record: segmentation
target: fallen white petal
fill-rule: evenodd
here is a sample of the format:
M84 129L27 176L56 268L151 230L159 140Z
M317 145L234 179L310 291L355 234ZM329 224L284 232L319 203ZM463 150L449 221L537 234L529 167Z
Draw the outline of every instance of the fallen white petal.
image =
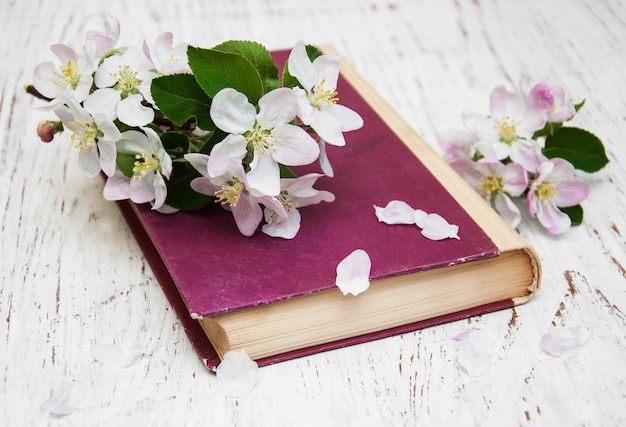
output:
M256 362L252 361L244 350L239 351L231 351L226 353L223 359L217 367L216 371L218 387L223 394L228 397L239 397L244 395L251 391L257 383L258 377L258 366Z
M482 331L468 328L450 339L455 342L457 349L457 355L456 360L458 365L470 376L480 376L485 374L490 370L492 355L492 344L489 338Z
M398 200L392 200L384 208L374 205L376 215L379 221L390 225L397 224L414 224L415 222L414 216L415 210L409 205L406 202Z
M65 385L54 392L52 396L41 404L41 408L53 415L59 417L67 416L73 413L77 409L73 395L73 390L71 385Z
M422 229L421 233L427 238L431 240L442 240L448 238L460 239L458 235L459 227L453 224L449 224L445 219L438 214L434 213L429 214L419 209L415 210L414 219L415 223Z
M105 366L117 368L125 368L131 365L139 357L145 353L141 351L139 346L132 344L97 344L94 350L94 357L96 361Z
M581 326L572 328L563 329L544 335L541 339L540 344L543 350L549 354L556 357L570 357L576 355L581 347L585 344L588 338L588 333L586 329Z
M355 296L363 292L369 288L370 283L369 279L371 267L371 260L367 252L361 249L357 249L341 261L337 266L336 270L337 274L336 279L336 285L345 296L349 293Z

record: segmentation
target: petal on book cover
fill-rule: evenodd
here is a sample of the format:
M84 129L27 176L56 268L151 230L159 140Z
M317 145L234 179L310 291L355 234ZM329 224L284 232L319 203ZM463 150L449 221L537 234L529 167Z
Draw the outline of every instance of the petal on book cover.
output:
M240 351L231 351L226 353L216 370L218 387L223 394L228 397L239 397L244 395L251 391L257 383L258 377L258 366L256 362L252 361L244 350Z
M450 339L456 343L457 351L457 363L467 374L473 377L486 374L489 370L491 365L492 351L492 344L488 337L481 331L470 328L463 331Z
M369 288L370 283L369 279L371 267L371 260L367 252L361 249L357 249L341 261L337 266L336 286L341 290L344 295L350 293L355 296L363 292Z
M94 356L97 361L104 366L116 368L125 368L129 366L142 355L144 354L141 350L139 346L132 344L124 345L126 344L98 344L94 350Z
M399 224L415 224L415 210L409 205L406 202L398 200L391 200L384 208L374 205L376 215L379 221L390 225Z
M573 328L558 330L552 333L548 333L541 338L540 344L543 350L549 354L556 357L568 357L576 355L581 347L586 343L588 336L587 330L581 326Z
M438 214L434 213L429 214L419 209L415 210L415 223L422 229L421 234L428 239L436 241L449 238L460 239L458 235L459 227L456 225L448 223L445 219Z

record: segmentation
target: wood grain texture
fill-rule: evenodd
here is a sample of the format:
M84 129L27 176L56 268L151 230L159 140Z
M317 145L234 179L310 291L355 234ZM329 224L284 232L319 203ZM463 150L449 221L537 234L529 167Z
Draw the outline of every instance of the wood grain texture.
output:
M186 1L5 1L0 18L2 69L0 73L0 228L0 426L85 425L345 426L350 425L539 425L602 426L626 424L626 182L625 157L626 87L622 81L626 62L626 4L620 1L567 0L504 2L493 0L462 2L323 0L296 3L283 0ZM524 72L539 80L561 80L577 99L587 98L585 107L572 124L594 131L606 144L610 165L598 174L584 176L591 188L584 224L555 239L528 220L518 230L536 249L544 264L543 289L530 304L501 312L263 368L256 388L243 398L227 398L218 390L215 377L204 370L115 206L101 198L102 182L83 178L77 166L75 149L68 143L40 144L33 130L46 114L33 108L40 103L22 92L36 64L52 58L48 45L69 40L100 24L95 15L105 8L121 20L123 45L154 39L163 30L173 31L175 40L208 47L228 39L254 39L273 49L290 47L298 40L335 47L435 150L438 132L461 126L461 111L487 112L489 91L498 83L513 87ZM483 377L470 378L456 366L449 337L467 327L479 328L491 337L496 347L490 372ZM575 358L551 358L539 349L540 336L555 329L582 325L588 329L591 338ZM94 348L101 343L135 342L147 353L127 369L112 369L94 362ZM67 418L53 418L39 406L65 383L81 393L79 408Z

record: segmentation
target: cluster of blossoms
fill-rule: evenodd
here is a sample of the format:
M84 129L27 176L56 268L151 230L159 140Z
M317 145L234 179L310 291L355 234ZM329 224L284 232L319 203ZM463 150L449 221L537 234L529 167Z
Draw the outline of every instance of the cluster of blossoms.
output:
M55 134L67 128L79 153L79 162L89 176L107 175L103 196L108 200L131 200L136 203L150 203L153 209L166 213L199 208L216 201L232 213L239 231L246 236L253 235L263 220L262 232L274 237L293 238L300 228L299 207L335 200L332 193L312 188L320 176L333 174L324 144L345 145L343 133L360 128L364 122L357 113L339 104L336 88L339 72L339 58L298 42L292 50L281 76L269 52L255 42L229 41L209 49L173 44L172 33L164 33L153 43L144 42L141 46L118 47L120 25L114 18L107 15L103 31L88 32L81 48L56 43L51 48L59 61L42 63L34 70L32 92L50 102L43 109L54 112L60 120L40 122L37 131L42 141L51 142ZM318 159L322 173L311 173L297 177L289 167L311 164Z
M512 227L517 227L521 220L521 212L513 198L525 197L526 211L552 234L560 234L582 221L583 210L580 204L588 196L588 186L578 175L577 171L594 172L600 169L608 162L601 141L594 135L582 129L564 126L565 122L571 120L583 105L574 103L562 85L544 82L532 84L527 77L522 79L519 92L510 92L503 86L496 87L490 95L489 116L465 112L463 119L466 129L450 131L440 137L440 141L451 166L487 200Z

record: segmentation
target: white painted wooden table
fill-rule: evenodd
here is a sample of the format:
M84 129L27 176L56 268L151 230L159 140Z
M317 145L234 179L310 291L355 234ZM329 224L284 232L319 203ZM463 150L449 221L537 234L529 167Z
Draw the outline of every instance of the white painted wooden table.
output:
M487 425L609 426L626 424L626 169L626 84L626 4L621 1L400 1L320 0L302 3L280 0L192 1L3 1L0 17L0 212L2 236L0 246L0 426L75 425L79 426L174 425L246 426L355 425ZM379 341L261 368L257 387L239 399L225 397L197 358L115 205L101 199L102 181L83 179L70 144L40 144L33 130L46 114L32 109L38 102L23 93L22 86L30 81L36 64L52 58L48 45L68 41L99 24L94 15L105 7L121 21L123 46L155 38L163 30L173 31L176 40L207 47L228 39L254 39L273 49L291 47L299 38L311 44L333 44L430 144L437 147L437 132L461 125L461 111L487 112L489 91L498 83L513 87L524 72L537 79L562 81L577 99L588 99L573 124L593 131L604 140L611 163L603 172L585 177L591 188L584 224L555 239L527 220L518 229L536 248L544 264L543 290L525 306ZM470 377L457 367L449 338L467 326L483 330L496 344L492 367L486 376ZM560 327L586 326L591 338L575 358L552 358L539 348L541 336ZM147 353L125 370L95 363L93 350L101 343L137 342ZM78 409L67 417L55 418L40 408L43 401L68 383L81 397Z

